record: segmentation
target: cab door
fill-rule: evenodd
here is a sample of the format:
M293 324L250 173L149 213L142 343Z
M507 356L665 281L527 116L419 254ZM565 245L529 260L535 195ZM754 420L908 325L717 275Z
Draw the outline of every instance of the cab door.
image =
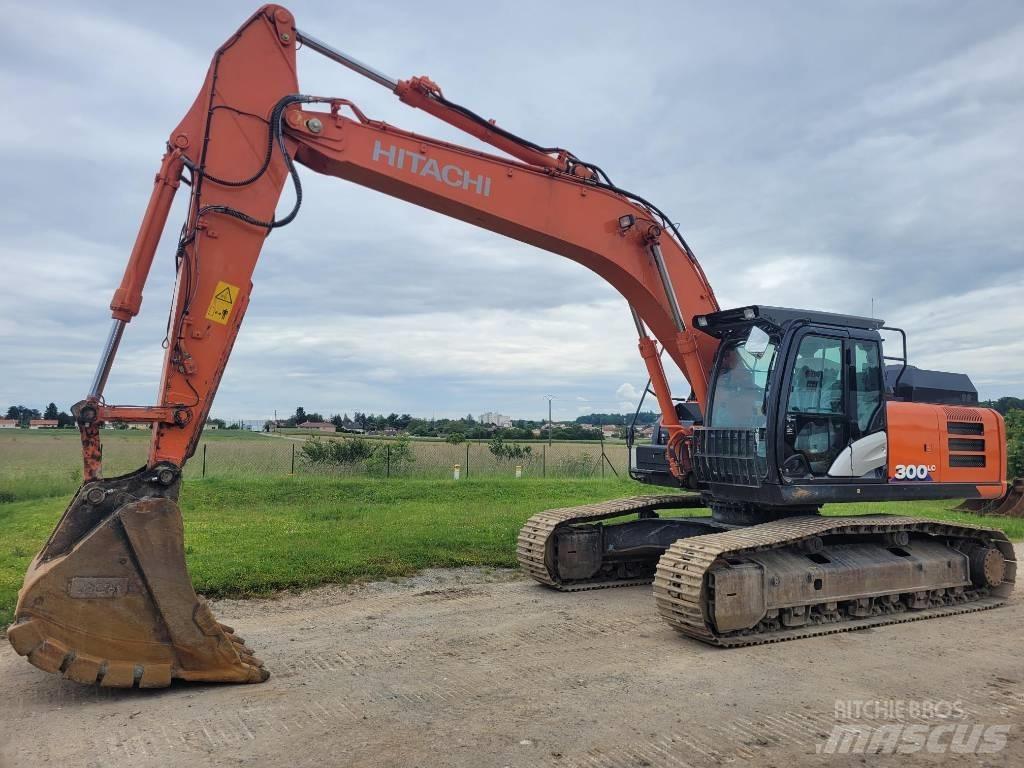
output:
M783 422L783 459L781 463L783 474L791 478L825 477L837 457L849 444L851 435L847 375L845 360L845 339L843 335L814 330L805 333L797 339L796 351L789 371Z
M795 348L783 386L784 410L782 421L782 474L787 479L863 478L875 469L876 457L885 457L886 445L885 436L882 359L879 340L839 330L811 329L794 339Z

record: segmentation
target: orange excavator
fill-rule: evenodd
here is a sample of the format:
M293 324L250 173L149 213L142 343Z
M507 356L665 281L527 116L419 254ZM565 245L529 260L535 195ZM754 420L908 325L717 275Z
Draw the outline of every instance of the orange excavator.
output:
M628 301L666 436L657 472L636 445L634 475L667 479L678 491L538 514L525 525L517 543L520 563L539 582L565 591L653 581L659 613L683 634L717 645L742 645L989 608L1003 602L1012 589L1016 566L1012 547L999 530L895 516L821 517L823 503L955 498L994 499L1006 493L1004 425L999 413L967 403L935 404L898 396L900 385L886 386L880 320L758 305L722 311L697 260L673 222L649 201L612 183L603 169L565 150L527 141L451 101L425 76L397 82L298 29L290 11L272 4L258 10L216 51L201 92L170 138L124 277L111 302L113 324L88 396L74 407L84 453L84 482L25 576L8 641L36 667L79 682L118 687L162 687L174 680L260 682L269 677L261 659L195 593L185 564L182 517L176 502L186 460L193 454L249 302L253 269L267 236L296 219L303 197L297 165L350 181L572 259L609 281ZM190 205L176 245L177 279L156 406L120 406L106 403L102 395L125 325L140 311L144 287L174 196L185 182ZM295 71L299 47L324 55L387 88L404 101L498 149L498 156L417 135L370 118L347 99L301 95ZM115 420L153 425L148 461L139 471L109 479L102 474L100 425ZM679 367L693 390L684 402L672 398L661 355ZM281 216L275 209L288 182L295 192L292 209ZM708 506L711 514L672 515ZM904 340L898 373L907 369Z

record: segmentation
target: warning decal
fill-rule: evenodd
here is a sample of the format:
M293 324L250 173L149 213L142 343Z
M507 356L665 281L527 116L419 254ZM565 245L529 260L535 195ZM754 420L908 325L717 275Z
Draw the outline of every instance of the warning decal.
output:
M217 284L205 316L209 320L223 325L227 324L233 307L239 296L239 287L221 281Z

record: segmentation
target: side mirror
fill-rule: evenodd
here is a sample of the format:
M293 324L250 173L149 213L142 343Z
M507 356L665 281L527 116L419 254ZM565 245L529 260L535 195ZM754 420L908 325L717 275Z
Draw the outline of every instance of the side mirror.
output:
M755 325L751 329L744 344L744 351L759 359L766 351L770 342L770 338L768 334L759 327Z

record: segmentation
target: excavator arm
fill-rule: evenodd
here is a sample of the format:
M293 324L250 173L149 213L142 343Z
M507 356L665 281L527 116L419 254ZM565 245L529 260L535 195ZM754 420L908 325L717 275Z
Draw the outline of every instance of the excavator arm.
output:
M111 303L113 324L88 396L74 408L82 434L85 481L28 572L8 639L35 665L80 681L115 686L162 686L174 678L214 681L258 682L268 677L260 662L231 629L215 621L203 598L195 596L185 564L181 515L176 503L182 468L195 449L250 300L253 271L267 236L296 219L303 200L298 165L370 188L572 259L600 275L625 297L631 308L643 357L668 431L672 472L683 482L687 474L686 429L679 421L655 339L686 377L703 408L717 340L689 328L689 318L718 310L716 299L694 256L670 220L648 201L614 186L601 169L560 148L546 148L520 138L448 100L428 77L396 82L296 29L292 14L278 5L261 8L216 52L197 100L171 135L127 268ZM126 324L140 311L145 283L176 192L185 183L190 206L176 246L177 277L157 400L154 406L107 405L102 394ZM296 49L303 44L371 78L410 105L426 111L510 156L494 155L411 133L371 119L347 99L301 95L296 74ZM154 424L147 466L118 478L103 478L99 425L112 419ZM276 211L284 188L291 183L295 199L287 214Z

